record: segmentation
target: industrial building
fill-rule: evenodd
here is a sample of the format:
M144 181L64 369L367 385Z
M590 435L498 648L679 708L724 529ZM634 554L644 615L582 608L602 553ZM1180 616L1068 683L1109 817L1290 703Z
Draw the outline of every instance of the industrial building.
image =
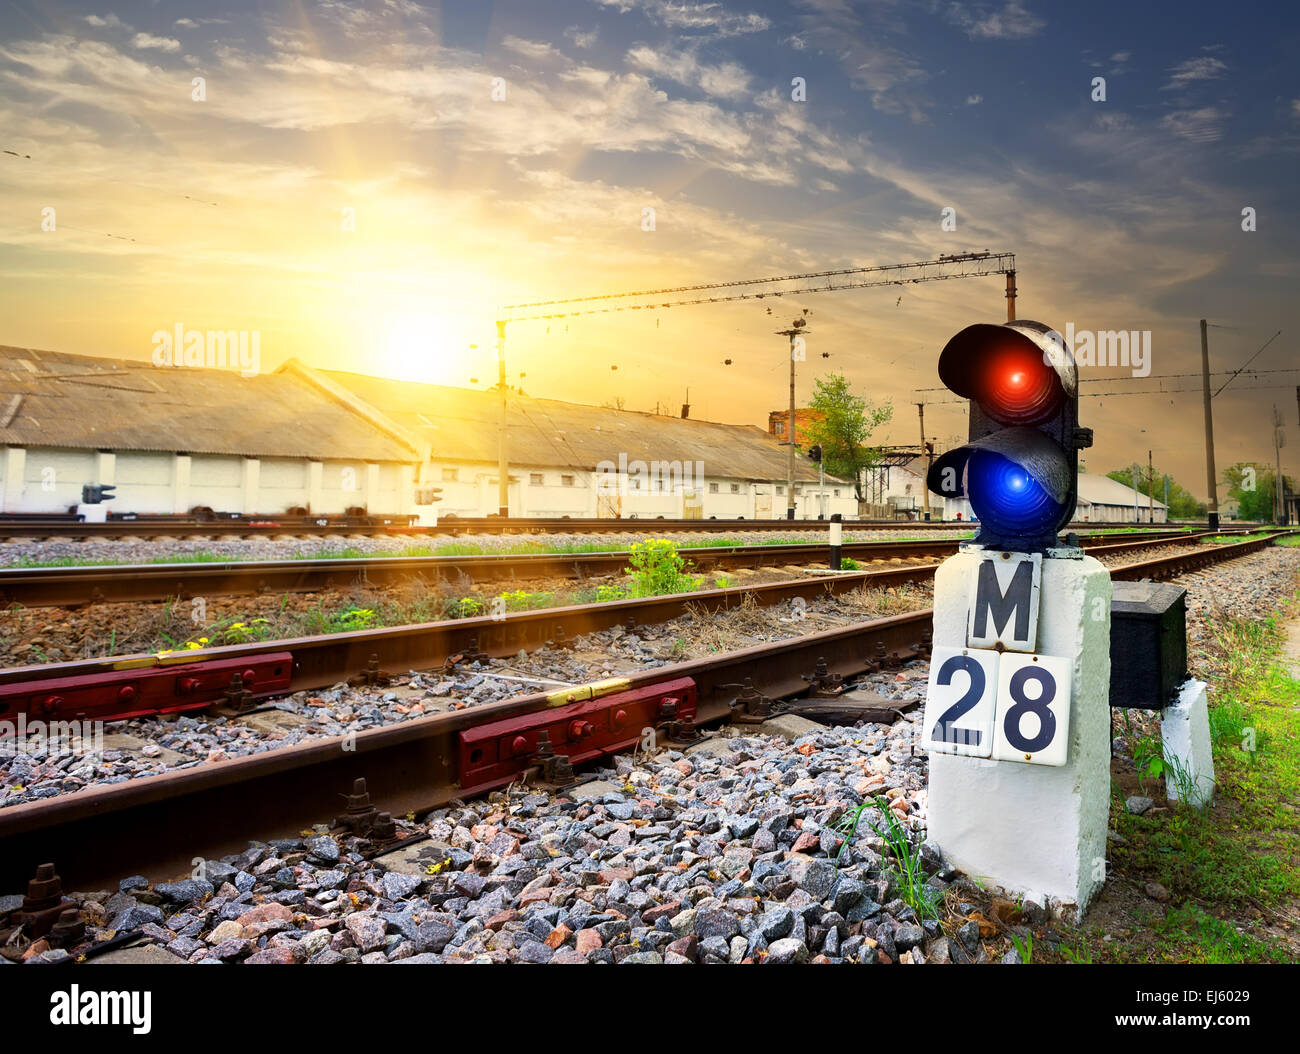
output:
M0 512L65 513L78 504L86 483L115 487L108 509L113 513L179 514L202 508L224 513L276 515L296 510L327 515L362 509L372 515L479 516L496 513L500 394L312 369L292 359L274 373L244 377L233 370L161 367L141 362L0 346ZM776 519L785 515L788 449L758 428L594 407L510 393L507 437L511 516ZM800 456L796 463L796 516L857 515L852 485L833 478L818 486L818 467Z
M151 363L0 346L0 443L6 445L0 471L1 512L65 513L80 501L83 484L115 486L111 510L144 514L176 514L199 508L241 513L278 513L297 508L326 515L362 507L378 513L409 513L413 500L417 451L397 434L387 434L290 372L244 378L229 369L159 368Z
M510 393L507 412L510 515L522 517L575 517L764 519L785 517L789 449L758 428L585 405ZM485 516L498 511L497 454L501 406L499 392L471 390L314 369L292 360L281 368L371 420L377 428L395 430L421 449L419 488L440 487L439 516ZM799 455L796 459L795 499L797 519L816 519L838 513L847 519L857 517L857 504L852 483L828 477L820 486L818 466Z

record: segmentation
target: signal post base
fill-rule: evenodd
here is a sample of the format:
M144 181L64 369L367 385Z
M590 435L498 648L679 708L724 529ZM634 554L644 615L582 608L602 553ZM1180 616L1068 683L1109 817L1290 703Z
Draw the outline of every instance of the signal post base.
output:
M1162 711L1162 733L1163 753L1166 765L1165 776L1166 797L1170 800L1184 800L1188 804L1200 807L1207 805L1212 801L1215 784L1215 774L1208 718L1207 686L1205 682L1189 679L1180 687L1177 701Z
M1046 904L1051 900L1082 913L1104 880L1110 794L1110 745L1109 715L1111 577L1103 565L1075 549L1048 550L1043 559L1036 653L1064 658L1071 665L1072 683L1066 762L1060 767L930 753L928 836L941 850L948 862L974 878ZM962 551L945 561L935 573L934 645L966 648L969 600L983 548L963 545Z

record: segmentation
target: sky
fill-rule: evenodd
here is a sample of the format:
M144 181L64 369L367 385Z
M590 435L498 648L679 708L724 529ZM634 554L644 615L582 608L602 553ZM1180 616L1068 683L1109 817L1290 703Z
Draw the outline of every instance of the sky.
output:
M1182 2L1064 4L1029 0L726 0L528 0L78 3L1 0L0 38L0 344L147 360L159 329L243 330L258 333L263 371L293 356L313 365L482 389L496 380L495 320L508 303L922 260L981 249L1016 253L1019 316L1078 331L1151 331L1150 373L1083 365L1081 418L1097 435L1085 467L1100 473L1147 457L1202 498L1206 490L1199 376L1200 361L1199 318L1208 318L1212 370L1236 370L1280 329L1249 370L1284 371L1299 364L1295 191L1300 182L1300 14L1282 4ZM536 396L676 411L689 395L692 417L760 425L787 401L789 351L776 331L810 310L797 392L804 403L818 374L842 370L858 392L896 408L876 442L918 441L916 401L926 401L926 433L944 448L965 438L965 405L937 387L938 352L966 324L1005 320L1004 281L998 276L508 325L509 382ZM1272 406L1285 423L1284 470L1300 476L1299 372L1242 374L1214 401L1217 464L1273 460Z

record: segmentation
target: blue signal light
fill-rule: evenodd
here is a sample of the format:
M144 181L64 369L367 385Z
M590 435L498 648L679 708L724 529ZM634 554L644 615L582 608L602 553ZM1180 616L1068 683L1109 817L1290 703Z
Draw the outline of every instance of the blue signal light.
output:
M981 521L996 534L1032 536L1055 530L1065 507L1050 496L1045 488L1020 465L1001 454L990 450L975 450L967 463L967 492L972 508Z

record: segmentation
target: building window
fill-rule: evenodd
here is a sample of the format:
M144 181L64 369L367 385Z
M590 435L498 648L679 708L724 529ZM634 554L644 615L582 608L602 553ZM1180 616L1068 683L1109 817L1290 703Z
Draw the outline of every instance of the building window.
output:
M458 482L458 469L454 468L448 468L444 467L441 471L441 476L442 482Z
M530 473L530 485L539 486L544 484L544 473Z
M837 489L833 489L833 493L834 497L840 497L841 493L840 489L836 488Z
M732 483L730 486L730 493L736 494L740 492L740 486L736 483Z
M775 425L775 435L778 437L784 437L785 433L785 428L786 426L784 421L778 421Z
M711 482L709 485L709 493L719 493L719 484L715 482Z
M785 489L783 485L778 485L775 489L775 493L779 495L783 495L785 493Z
M575 477L572 475L562 475L561 480L562 486L571 487L575 485Z

